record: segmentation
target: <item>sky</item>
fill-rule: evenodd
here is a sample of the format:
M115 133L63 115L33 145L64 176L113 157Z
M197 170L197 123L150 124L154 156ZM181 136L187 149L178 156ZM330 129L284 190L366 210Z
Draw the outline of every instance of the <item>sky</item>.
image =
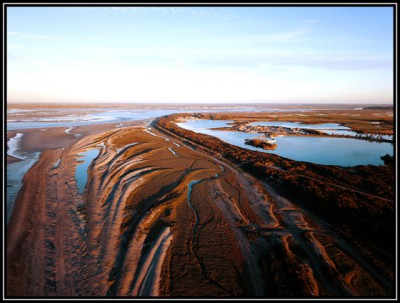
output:
M288 6L274 7L194 7L190 6L142 7L135 6L123 7L27 7L7 7L7 58L7 102L43 102L66 103L70 102L189 103L260 103L264 102L311 103L393 103L393 7L292 7Z

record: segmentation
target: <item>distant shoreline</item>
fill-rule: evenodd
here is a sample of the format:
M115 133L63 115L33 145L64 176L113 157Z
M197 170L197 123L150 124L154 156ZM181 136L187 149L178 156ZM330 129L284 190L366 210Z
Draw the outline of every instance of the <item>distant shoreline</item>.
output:
M139 107L143 106L156 107L164 106L171 107L180 107L184 106L193 107L200 107L209 106L216 107L239 106L243 107L252 106L256 107L265 106L276 106L289 107L293 106L300 107L319 107L338 106L347 108L350 107L367 107L373 109L378 109L383 106L386 109L393 108L393 103L334 103L336 102L328 103L313 103L301 102L297 103L289 102L285 103L275 102L245 102L239 103L235 102L229 103L214 103L210 102L204 103L183 103L175 102L177 103L149 102L139 102L135 103L125 102L119 102L115 103L109 102L89 102L77 103L43 102L7 102L6 106L11 108L40 106L47 107L57 107L61 108L66 107L70 108L75 107L81 108L82 107L110 107L108 106L117 107Z

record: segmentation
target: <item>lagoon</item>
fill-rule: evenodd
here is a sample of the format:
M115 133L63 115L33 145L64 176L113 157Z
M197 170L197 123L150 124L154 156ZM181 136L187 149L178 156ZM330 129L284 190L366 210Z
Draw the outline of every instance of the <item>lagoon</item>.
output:
M342 135L356 137L357 135L365 138L368 134L359 134L356 132L351 130L351 128L335 123L311 124L305 124L296 122L266 121L262 121L260 122L253 122L248 124L251 126L271 126L275 127L279 126L289 128L311 129L318 130L330 135ZM375 137L380 137L386 140L393 140L393 135L372 135Z
M179 126L183 128L197 130L204 130L214 128L226 127L230 127L229 123L233 123L233 121L229 120L211 120L199 119L197 120L189 120L185 122L183 122L175 123Z
M379 158L387 154L393 155L393 145L389 143L372 142L364 140L345 138L312 137L306 136L276 136L277 146L276 150L266 150L245 144L244 139L253 138L259 135L236 131L229 131L213 130L206 127L214 123L215 120L196 120L195 127L193 122L176 123L180 127L200 133L207 134L218 138L228 143L247 149L268 153L276 154L280 156L298 161L304 161L318 164L347 166L366 165L383 165L383 161ZM226 127L230 121L226 121L220 120L221 126L224 122ZM318 129L315 124L313 129Z
M315 129L319 130L330 129L334 129L339 130L337 129L346 130L350 130L350 128L341 125L336 123L311 124L306 124L294 122L277 122L275 121L271 122L267 122L261 121L263 122L253 122L248 125L253 126L279 126L291 128L298 128Z

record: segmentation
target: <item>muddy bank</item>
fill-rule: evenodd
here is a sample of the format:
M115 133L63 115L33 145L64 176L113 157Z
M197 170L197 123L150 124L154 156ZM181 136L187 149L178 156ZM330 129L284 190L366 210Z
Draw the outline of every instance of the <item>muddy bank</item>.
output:
M179 128L173 121L179 118L179 115L172 115L168 117L161 117L157 122L158 128L166 133L180 137L187 144L214 156L239 165L244 170L274 186L281 195L310 211L331 224L356 245L376 268L382 266L392 273L395 250L394 185L394 172L392 166L360 166L347 168L336 166L326 166L303 162L298 162L271 154L267 154L243 149L226 143L216 138Z
M227 113L217 113L213 114L201 113L194 114L195 118L204 119L227 120L235 120L234 127L239 127L250 122L264 121L283 122L295 122L307 124L337 123L350 128L354 131L361 134L365 134L369 133L374 134L393 135L394 131L393 114L393 108L383 109L376 109L354 110L355 109L339 110L324 110L312 109L309 111L299 113L298 111L271 112L265 111L253 112L250 114L245 112Z
M242 281L248 281L244 258L253 258L243 254L235 239L233 226L225 224L224 216L215 214L208 209L214 202L199 195L197 185L192 187L191 202L198 215L197 232L193 233L195 219L187 201L188 183L200 177L206 186L220 170L220 166L175 140L165 140L162 134L152 130L153 135L146 132L142 128L128 127L87 135L64 148L44 150L39 160L26 175L7 230L7 295L20 297L29 296L162 296L188 296L252 295L252 288ZM78 163L77 153L94 148L100 149L99 155L89 164L87 184L83 193L79 193L74 170ZM220 249L216 250L209 243L219 243Z
M367 167L352 168L354 171L300 163L272 155L262 155L231 146L213 138L178 129L168 118L162 118L151 126L116 127L115 123L107 126L77 127L66 132L64 128L53 134L61 140L50 144L26 175L7 229L6 250L7 297L134 297L141 296L183 298L238 298L383 297L393 297L393 272L389 246L381 245L380 252L373 246L367 246L367 240L350 219L346 230L344 221L357 214L365 233L387 230L393 210L392 195L387 193L378 199L373 195L380 195L374 176L384 185L388 178L386 166L377 171ZM77 184L76 168L81 160L77 155L95 148L96 155L88 164L86 185L80 193ZM379 226L367 222L376 211L375 217L386 216ZM369 234L371 243L378 247L377 235ZM331 212L344 217L334 220L329 216ZM31 139L29 149L39 148ZM328 209L326 213L318 208L319 204Z

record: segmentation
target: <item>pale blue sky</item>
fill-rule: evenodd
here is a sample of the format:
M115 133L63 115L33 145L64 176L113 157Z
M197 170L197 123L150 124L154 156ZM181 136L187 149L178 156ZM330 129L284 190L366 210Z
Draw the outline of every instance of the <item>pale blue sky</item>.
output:
M214 102L218 103L239 102L393 103L393 7L209 7L7 7L7 102Z

